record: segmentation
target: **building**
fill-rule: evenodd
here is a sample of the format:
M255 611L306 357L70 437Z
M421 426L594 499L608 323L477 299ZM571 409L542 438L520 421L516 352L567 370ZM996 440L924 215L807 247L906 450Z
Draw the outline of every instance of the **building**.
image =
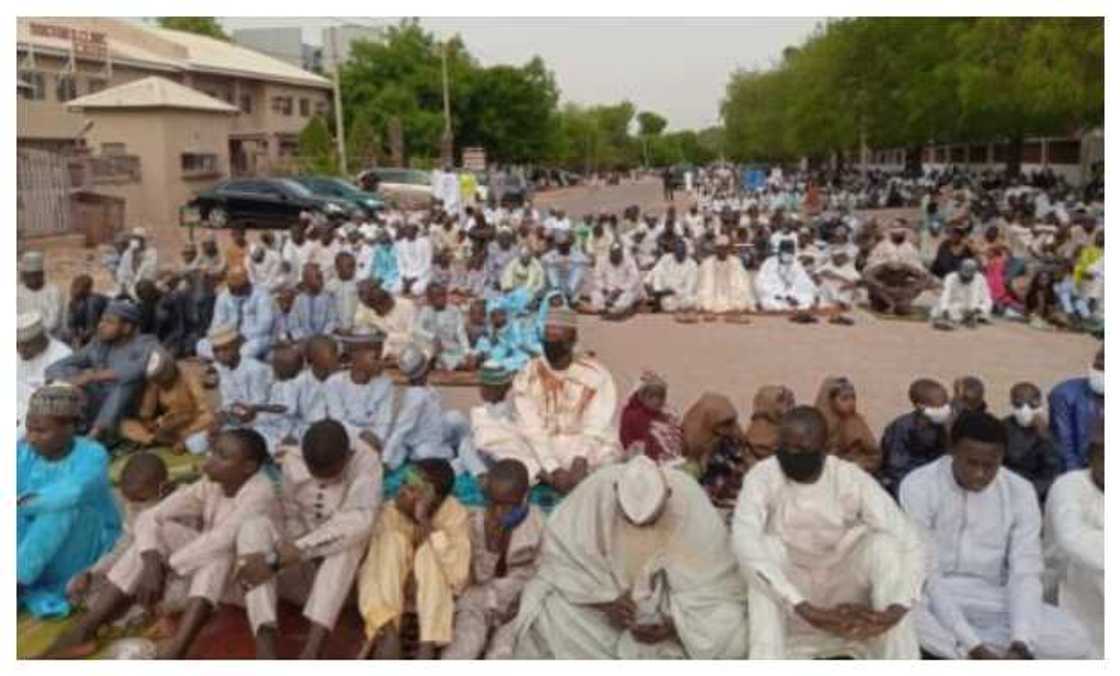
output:
M304 43L302 39L302 29L297 27L241 29L234 31L232 37L234 42L278 59L307 71L318 73L322 71L322 52L320 48Z
M32 86L20 98L17 107L17 144L60 150L76 146L85 122L80 113L66 109L66 103L76 98L147 77L158 75L240 108L229 137L232 173L253 173L284 165L295 153L298 136L314 114L330 114L331 84L328 79L248 48L203 36L103 18L55 19L19 18L17 24L17 53L19 79Z
M92 124L85 137L90 146L102 149L103 157L127 156L136 168L134 181L104 182L97 188L100 194L125 199L125 225L129 227L178 223L178 209L194 195L225 176L230 157L229 138L239 109L231 104L159 76L151 76L74 99L66 104L69 110L80 112Z
M383 39L383 29L352 25L343 25L343 26L324 28L322 35L322 65L323 71L328 73L333 71L336 55L339 63L343 64L349 61L354 43L361 40L377 42Z
M17 81L28 86L17 85L17 148L72 155L79 152L93 169L91 183L80 188L93 191L111 185L119 193L122 180L139 178L142 184L169 186L172 173L185 171L182 157L198 153L212 158L192 181L201 189L228 175L259 175L286 171L294 164L300 134L314 114L330 115L332 82L281 59L239 45L199 35L163 29L122 20L99 18L21 18L17 19ZM155 77L180 86L150 93L163 103L120 107L118 112L108 113L104 99L90 96L109 91L126 103L141 90L121 87ZM167 204L128 202L126 220L150 219L145 225L159 225L179 209L178 190L156 195ZM235 110L200 114L197 105L180 105L188 100L182 90L193 91ZM147 148L149 132L172 144L159 154ZM222 130L221 148L215 148L214 128ZM156 125L148 118L169 116L167 122ZM67 106L81 98L84 105Z

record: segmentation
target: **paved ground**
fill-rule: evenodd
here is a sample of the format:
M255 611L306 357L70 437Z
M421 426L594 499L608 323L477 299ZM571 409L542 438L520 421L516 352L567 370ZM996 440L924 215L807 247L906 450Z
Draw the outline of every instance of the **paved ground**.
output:
M1008 410L1007 393L1011 385L1021 380L1034 381L1045 390L1063 379L1084 373L1099 343L1088 336L1041 332L1019 324L1002 323L972 331L941 333L920 322L885 321L857 312L857 325L849 328L827 325L799 326L779 318L756 318L751 325L711 324L681 325L664 316L642 315L619 325L584 316L581 332L583 348L595 351L614 372L621 399L627 395L643 369L651 367L669 378L671 403L682 411L704 391L717 391L729 396L746 419L755 390L765 384L786 384L794 390L799 402L813 403L821 380L830 375L846 375L857 384L862 409L873 429L879 431L894 416L908 409L907 386L916 377L931 376L948 383L958 376L974 374L986 381L991 408L1001 416ZM538 207L560 205L575 217L605 209L616 211L635 203L646 209L663 210L660 182L655 180L597 189L574 188L539 194L536 200ZM92 250L54 244L48 259L50 278L64 285L77 272L98 270L98 288L106 283ZM176 259L185 232L171 230L154 233L160 248L162 266ZM474 389L450 388L444 391L449 404L463 409L478 402ZM687 207L687 197L678 192L677 208Z
M937 332L924 322L882 320L858 311L855 326L793 325L783 318L759 317L751 325L715 324L681 325L664 316L640 315L620 325L582 316L581 344L597 353L614 373L621 399L627 396L644 368L654 368L669 379L671 403L682 411L704 391L722 392L739 407L741 419L748 417L754 393L763 384L785 384L793 389L799 403L813 403L822 380L829 375L846 375L856 384L861 408L876 434L896 415L910 409L906 391L911 381L927 375L947 383L963 375L978 375L987 385L989 405L997 415L1007 414L1009 387L1022 380L1033 381L1045 391L1067 377L1083 374L1100 343L1089 336L1037 331L1021 324L1001 323L971 331ZM644 208L663 209L660 182L650 181L597 190L577 188L538 195L537 206L561 205L573 215L640 204ZM454 389L446 391L448 400L457 406L473 405L477 398L473 391ZM685 199L677 199L678 208L688 203Z

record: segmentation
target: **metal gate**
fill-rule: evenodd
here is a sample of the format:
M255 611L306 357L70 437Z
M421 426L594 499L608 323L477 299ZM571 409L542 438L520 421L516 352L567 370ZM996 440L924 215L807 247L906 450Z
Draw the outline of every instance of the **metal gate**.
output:
M71 179L67 158L60 154L33 148L17 148L17 233L20 238L31 238L67 234L74 230L71 202Z

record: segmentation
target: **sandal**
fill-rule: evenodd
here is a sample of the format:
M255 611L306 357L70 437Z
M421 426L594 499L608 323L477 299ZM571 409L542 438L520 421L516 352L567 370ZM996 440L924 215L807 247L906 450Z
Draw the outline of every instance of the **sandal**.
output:
M801 324L814 324L820 321L813 315L806 313L796 313L790 317L790 322Z
M855 324L854 320L849 317L842 315L838 315L833 317L828 322L833 325L850 326Z

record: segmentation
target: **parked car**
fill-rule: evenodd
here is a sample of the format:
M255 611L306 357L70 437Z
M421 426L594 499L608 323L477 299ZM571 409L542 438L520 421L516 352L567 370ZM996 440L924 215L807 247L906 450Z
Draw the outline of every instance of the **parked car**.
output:
M330 198L335 198L347 201L355 208L360 210L367 215L372 215L385 208L385 203L379 196L371 192L364 191L348 181L340 178L328 176L298 176L293 178L317 195Z
M532 185L525 179L518 176L507 175L501 183L500 192L500 206L511 208L519 207L523 206L532 199Z
M394 202L404 207L411 207L415 206L426 207L432 203L433 195L430 173L412 169L374 167L359 174L357 184L367 191L376 190L377 194L387 201Z
M186 206L196 211L197 221L210 228L225 228L237 224L270 229L289 227L298 220L299 214L304 211L318 212L333 220L348 218L354 209L350 202L339 198L317 195L300 183L290 178L250 178L226 180L197 195Z

